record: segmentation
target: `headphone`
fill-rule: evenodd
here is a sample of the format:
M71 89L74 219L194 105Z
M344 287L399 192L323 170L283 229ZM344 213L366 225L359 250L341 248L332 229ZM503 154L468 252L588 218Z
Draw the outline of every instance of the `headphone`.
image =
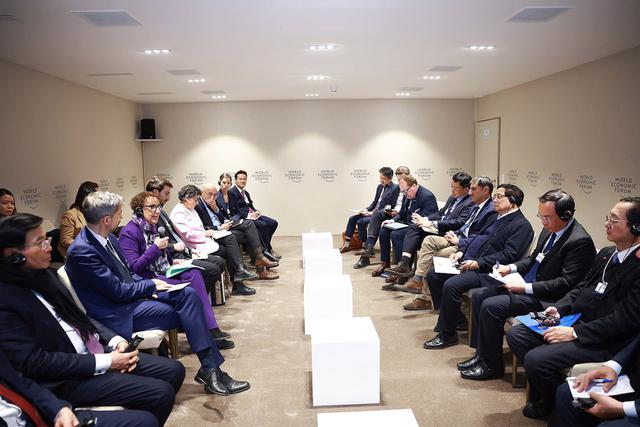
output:
M512 204L517 204L516 202L516 198L513 196L511 195L507 197L507 200Z
M144 210L140 207L136 207L134 210L135 215L140 218L144 216L143 211Z
M640 223L632 223L634 224L630 224L630 230L632 235L638 237L636 236L640 236Z
M16 252L4 258L4 262L9 265L16 268L23 266L26 263L27 259L24 254L23 254L19 252Z
M563 193L559 199L555 201L555 209L556 213L561 220L565 222L569 221L573 216L575 212L575 203L573 199L569 194Z

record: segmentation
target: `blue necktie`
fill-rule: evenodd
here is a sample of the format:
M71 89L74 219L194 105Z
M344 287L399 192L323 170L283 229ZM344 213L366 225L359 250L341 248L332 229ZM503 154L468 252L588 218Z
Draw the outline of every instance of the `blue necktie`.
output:
M527 273L524 278L525 283L532 283L535 281L540 263L536 260ZM550 251L554 243L556 238L556 234L552 233L549 239L542 252L545 255Z

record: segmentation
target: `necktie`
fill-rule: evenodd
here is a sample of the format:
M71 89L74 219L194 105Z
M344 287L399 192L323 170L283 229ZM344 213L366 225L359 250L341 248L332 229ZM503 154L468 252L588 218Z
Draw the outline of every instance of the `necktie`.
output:
M0 396L1 396L21 408L24 413L26 413L36 426L37 427L46 427L47 425L43 420L35 407L23 397L17 393L11 390L4 385L0 383Z
M94 354L104 354L104 349L94 334L89 334L89 338L86 340L82 339L80 332L75 326L69 325L73 328L83 341L89 353Z
M386 188L384 185L380 194L374 210L378 210L381 204L383 195L386 189Z
M106 246L110 254L114 260L117 268L121 275L123 279L127 282L131 282L134 280L132 275L125 263L121 259L116 251L114 247L108 239Z
M473 211L471 215L465 224L461 227L460 232L462 234L466 237L468 237L468 235L469 229L476 217L479 211L479 206L476 206Z
M523 280L527 283L532 283L535 281L540 263L536 260L531 267L525 276ZM542 254L546 255L552 248L556 238L556 234L552 233L547 243L543 249Z
M250 205L248 198L246 195L244 189L243 191L242 189L241 194L244 200L248 207L250 213L254 212L254 210Z
M617 250L612 256L611 260L611 264L616 265L620 264L620 260L618 256L619 252Z

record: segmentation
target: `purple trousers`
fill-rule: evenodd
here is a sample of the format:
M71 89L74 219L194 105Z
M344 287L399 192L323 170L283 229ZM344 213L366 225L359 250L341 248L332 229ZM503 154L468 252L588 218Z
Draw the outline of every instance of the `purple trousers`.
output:
M207 326L211 329L217 328L218 326L209 298L201 272L197 269L190 269L172 278L167 278L164 276L159 275L158 278L165 281L170 284L177 284L186 282L190 282L189 286L193 288L202 304Z

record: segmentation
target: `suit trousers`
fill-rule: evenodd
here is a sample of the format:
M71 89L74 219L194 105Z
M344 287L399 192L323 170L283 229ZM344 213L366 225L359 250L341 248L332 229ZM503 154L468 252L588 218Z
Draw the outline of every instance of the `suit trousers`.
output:
M479 273L475 271L469 271L455 275L438 274L431 270L427 276L427 281L431 290L434 306L436 308L436 301L440 308L440 312L436 326L440 329L440 334L446 337L450 337L456 335L456 326L462 323L466 323L466 319L460 310L463 294L470 289L481 287Z
M423 241L420 249L417 254L417 266L415 274L423 277L427 276L427 274L433 267L433 257L436 256L447 257L457 251L457 246L453 245L453 246L442 236L431 235L426 237ZM423 284L422 294L416 298L426 300L431 300L430 287Z
M565 381L562 370L579 363L600 362L608 360L612 354L606 350L593 346L583 346L577 340L553 344L547 344L541 335L520 324L510 329L507 333L507 341L511 350L524 365L528 379L531 385L531 400L535 401L541 398L546 408L552 409L555 402L555 394L557 387Z
M429 234L414 224L411 224L407 229L403 243L402 252L405 252L413 254L420 248L423 241Z
M379 235L380 247L380 253L381 261L386 262L391 262L391 245L393 245L394 253L394 264L396 264L400 261L402 253L402 249L404 238L408 228L404 228L396 230L391 230L383 227L380 231Z
M360 214L356 214L349 218L345 232L345 236L350 239L353 235L355 231L356 225L358 232L358 236L361 242L366 242L367 238L367 229L370 222L373 216L365 216Z
M242 255L240 251L240 248L236 239L233 235L229 235L216 240L219 246L219 248L214 254L226 260L226 264L229 270L231 277L234 278L237 270L243 266Z
M502 351L503 347L504 325L507 318L527 313L531 311L539 311L542 307L538 300L532 295L509 295L505 293L497 286L486 287L473 293L472 304L474 316L472 320L473 324L470 346L476 349L476 353L490 366L500 370L503 364ZM519 312L515 312L511 304L511 298L518 298L527 308Z
M198 259L192 261L193 265L204 268L200 271L202 275L206 286L209 291L214 287L216 281L220 280L222 272L225 268L225 264L224 260L220 257L212 254L210 254L206 260L202 260Z
M253 221L261 237L262 242L265 250L272 251L271 241L272 237L276 230L278 226L278 222L273 219L263 215L262 215L257 219ZM247 219L244 220L247 221Z
M367 238L363 242L374 247L381 231L381 225L384 220L389 219L384 211L380 210L374 212L370 218L369 224L367 228Z
M181 327L186 332L187 338L193 352L197 353L211 348L217 366L223 363L224 359L220 353L212 337L204 315L202 305L195 291L190 286L179 291L173 292L158 292L158 300L141 300L132 302L134 330L160 329L165 330ZM114 331L123 336L131 336L132 331L127 335L123 335L122 331Z
M209 329L213 329L218 327L217 321L214 313L212 309L207 289L199 269L190 269L178 275L178 279L171 279L164 276L158 276L158 278L172 284L176 284L188 282L190 283L189 287L193 288L198 297L202 305L205 319Z
M154 427L159 426L159 420L150 412L142 410L128 410L103 411L81 410L75 410L74 413L81 423L89 418L94 418L100 427Z
M254 221L248 220L243 220L243 222L230 230L236 238L238 244L246 243L250 250L249 255L254 262L256 253L262 253L262 244L259 232L254 223Z
M185 374L185 370L182 364L172 359L149 355L144 353L139 353L139 362L132 373L123 373L110 371L102 375L97 375L87 378L66 381L59 384L52 390L59 398L70 402L75 406L124 406L130 409L144 411L153 415L159 425L163 425L171 412L175 399L175 395L182 384ZM140 421L147 419L146 415L137 417ZM100 417L101 413L93 413ZM112 416L104 417L112 420ZM131 415L141 415L136 412ZM117 423L113 425L124 425Z

